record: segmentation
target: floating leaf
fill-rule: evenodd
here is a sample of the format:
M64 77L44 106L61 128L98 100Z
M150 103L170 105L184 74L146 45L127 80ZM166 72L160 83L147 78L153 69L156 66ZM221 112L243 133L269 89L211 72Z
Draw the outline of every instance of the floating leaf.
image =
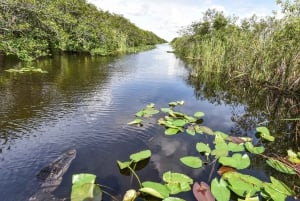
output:
M264 186L264 190L268 195L270 197L274 200L283 201L289 196L295 195L295 192L293 191L287 186L282 182L278 180L273 177L271 177L271 182L273 183L264 183L263 188Z
M194 117L199 118L203 117L204 116L206 115L202 112L196 112L195 114L194 112Z
M140 111L135 114L137 117L143 117L144 115L144 114L143 110Z
M102 192L98 185L94 184L96 177L95 175L91 174L77 174L72 176L72 184L71 201L79 201L86 200L101 201L102 199Z
M230 136L226 139L234 143L239 144L247 142L251 142L252 140L252 138L240 137L239 137Z
M240 153L236 153L231 156L233 157L225 157L223 156L219 158L219 163L223 164L221 165L233 167L237 169L244 169L250 166L250 160L248 155L247 154L241 155Z
M136 119L128 123L128 125L138 125L142 123L144 121L141 119Z
M202 167L202 160L198 157L191 156L188 156L180 158L180 161L184 164L192 168L198 168Z
M225 166L221 166L217 172L218 174L222 176L224 174L227 172L235 172L236 170L236 169L231 167Z
M227 187L227 183L221 178L219 183L217 178L212 179L211 188L212 193L214 196L218 201L229 201L230 199L230 191Z
M234 152L240 152L244 151L244 146L241 144L236 144L231 142L229 143L228 144L228 150Z
M199 143L197 143L196 146L197 151L201 153L202 152L204 152L208 154L211 153L211 150L208 144L205 144L201 142Z
M163 201L186 201L180 198L173 197L169 197L162 200Z
M179 173L173 173L170 171L167 172L163 174L163 179L166 183L166 185L170 192L170 194L176 194L181 192L185 192L191 190L191 188L190 186L193 182L193 180L189 177L186 175Z
M186 122L185 120L179 119L174 121L173 120L173 125L180 127L181 127L185 126Z
M259 132L261 137L266 140L270 141L274 141L275 139L275 137L271 136L269 131L268 128L264 127L258 127L257 126L256 131Z
M288 152L288 160L293 163L298 164L300 163L300 159L296 153L291 150L286 151Z
M173 135L177 134L180 130L177 128L169 128L165 130L165 134L168 135Z
M126 169L127 168L131 165L132 161L120 162L122 161L117 160L117 164L118 164L120 170Z
M139 189L139 191L149 194L155 197L163 199L169 197L169 192L166 186L159 183L148 181L142 183L143 188Z
M197 119L193 117L186 115L184 115L184 117L188 122L193 123L197 121Z
M260 180L252 176L243 174L236 172L227 172L221 177L224 179L231 185L228 185L228 186L233 192L242 197L246 197L246 195L252 196L255 195L256 192L259 192L263 185L263 182Z
M210 188L205 182L201 182L200 184L197 182L195 182L193 186L193 191L194 197L195 197L197 201L215 201L215 199L212 194L210 190Z
M161 111L165 113L169 113L174 111L170 108L161 108Z
M252 197L247 195L245 199L242 199L238 198L238 201L260 201L259 197L258 196Z
M209 127L205 126L199 126L199 129L205 133L210 135L214 135L214 133Z
M211 152L211 154L216 156L217 158L222 157L223 157L227 156L229 152L228 149L227 145L224 141L223 143L221 142L215 145L215 149Z
M144 160L151 157L151 151L149 150L145 150L141 151L137 153L132 154L130 155L130 159L136 163L140 161Z
M215 135L220 137L225 140L226 139L230 138L229 137L229 135L220 131L215 131L214 134Z
M246 142L245 145L246 149L251 153L256 154L260 154L264 152L265 150L265 148L263 147L254 147L252 143L250 142Z
M266 161L267 163L267 164L278 171L283 172L281 173L292 174L296 174L296 172L290 167L279 161L275 159L270 158Z
M79 185L87 183L94 183L96 178L96 175L92 174L86 174L82 173L80 174L76 174L72 175L72 184Z
M195 130L193 126L188 126L188 128L186 130L187 134L194 136L196 134Z

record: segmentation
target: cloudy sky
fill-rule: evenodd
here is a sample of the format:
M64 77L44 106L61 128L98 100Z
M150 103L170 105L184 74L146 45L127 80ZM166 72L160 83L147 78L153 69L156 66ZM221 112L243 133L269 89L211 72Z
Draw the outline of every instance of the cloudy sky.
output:
M169 41L178 36L178 32L181 28L190 24L195 21L199 21L203 12L210 8L215 8L219 10L224 11L226 15L235 15L241 17L249 17L253 14L256 14L260 16L268 15L272 14L272 10L278 10L278 6L276 5L275 0L89 0L87 1L94 4L99 8L105 11L122 15L141 28L152 31L159 36Z

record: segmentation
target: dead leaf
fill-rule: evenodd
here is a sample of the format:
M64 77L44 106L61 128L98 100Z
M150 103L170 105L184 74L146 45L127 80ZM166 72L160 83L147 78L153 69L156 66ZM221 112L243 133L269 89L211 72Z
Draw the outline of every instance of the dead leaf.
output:
M234 172L237 170L233 168L228 166L221 166L217 172L221 177L224 173L229 172Z
M195 197L197 201L215 201L215 199L212 194L210 189L209 185L204 182L201 182L200 184L197 182L195 182L193 186L193 191L194 197Z

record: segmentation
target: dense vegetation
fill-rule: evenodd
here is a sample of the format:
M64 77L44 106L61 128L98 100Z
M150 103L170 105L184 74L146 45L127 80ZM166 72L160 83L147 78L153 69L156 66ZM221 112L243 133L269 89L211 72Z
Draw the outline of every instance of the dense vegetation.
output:
M281 6L283 15L280 19L277 15L261 18L254 16L248 19L244 19L240 20L235 17L226 17L223 12L212 10L207 10L204 14L202 20L194 23L182 31L182 36L173 40L172 44L177 54L184 58L188 58L201 63L200 68L193 68L193 75L197 76L201 71L224 73L232 79L240 78L252 82L256 82L283 90L300 91L300 45L300 0L291 1L278 1L276 2Z
M159 43L166 42L151 32L140 29L122 16L113 14L99 10L93 5L86 2L86 0L1 0L0 7L0 52L10 55L14 55L23 60L28 61L60 51L85 52L95 55L108 55L132 51Z

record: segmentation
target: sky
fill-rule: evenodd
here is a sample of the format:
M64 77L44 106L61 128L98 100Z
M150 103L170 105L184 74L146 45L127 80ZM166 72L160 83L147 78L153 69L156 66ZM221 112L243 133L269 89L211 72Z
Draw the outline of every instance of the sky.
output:
M96 5L99 9L113 13L122 15L140 28L151 31L160 37L170 41L179 35L179 30L189 25L193 22L199 21L202 15L207 9L212 8L222 11L227 15L234 15L240 18L250 17L254 14L261 16L271 15L273 10L279 10L275 0L88 0L88 2Z

